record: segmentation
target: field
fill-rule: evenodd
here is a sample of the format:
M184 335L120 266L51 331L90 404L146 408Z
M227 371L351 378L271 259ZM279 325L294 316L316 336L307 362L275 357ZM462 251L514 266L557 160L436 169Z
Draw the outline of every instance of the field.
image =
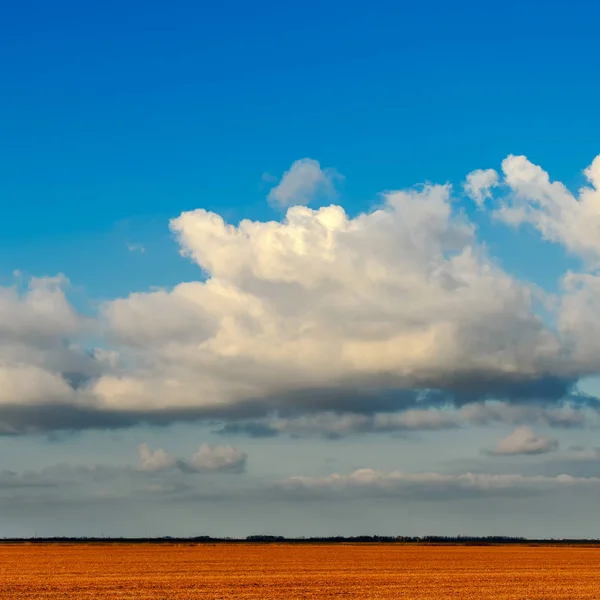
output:
M211 545L6 545L0 545L0 598L107 599L156 599L175 600L192 598L219 599L273 599L320 598L442 600L449 599L478 600L555 600L598 600L600 596L600 548L566 547L460 547L381 545L253 545L249 544Z

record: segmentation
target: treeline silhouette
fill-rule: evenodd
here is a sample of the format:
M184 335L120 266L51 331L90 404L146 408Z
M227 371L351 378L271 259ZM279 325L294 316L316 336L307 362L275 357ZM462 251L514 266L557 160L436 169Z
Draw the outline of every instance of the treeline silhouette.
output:
M376 535L346 536L297 537L291 538L274 535L251 535L244 538L228 537L215 537L203 535L192 537L174 537L170 536L133 538L121 537L69 537L65 536L47 537L12 538L8 537L0 538L0 543L30 543L43 544L62 543L69 544L86 543L161 544L185 544L189 545L204 544L250 543L257 544L353 544L359 543L455 545L491 545L524 544L559 545L600 544L600 539L530 539L523 537L499 536L400 536L380 536Z

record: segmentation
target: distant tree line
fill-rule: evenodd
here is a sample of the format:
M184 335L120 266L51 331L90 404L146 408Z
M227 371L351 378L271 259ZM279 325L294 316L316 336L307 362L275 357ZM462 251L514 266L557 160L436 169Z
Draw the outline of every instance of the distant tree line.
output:
M271 535L250 535L244 538L226 537L222 538L203 535L183 538L170 536L134 538L116 537L43 537L21 538L0 538L0 543L82 543L175 544L186 544L191 545L208 543L213 544L220 543L307 544L366 543L434 544L463 545L526 544L562 545L595 544L600 543L600 539L530 539L523 537L499 536L400 536L367 536L332 536L288 538L283 536Z

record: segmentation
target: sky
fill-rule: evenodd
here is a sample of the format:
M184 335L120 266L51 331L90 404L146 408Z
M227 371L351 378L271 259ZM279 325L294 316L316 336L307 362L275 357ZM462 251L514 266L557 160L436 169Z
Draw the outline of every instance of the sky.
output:
M600 537L596 514L600 491L600 142L597 20L600 8L589 2L320 3L222 2L43 3L35 0L5 6L0 21L0 517L0 537L44 535L525 535L531 537Z

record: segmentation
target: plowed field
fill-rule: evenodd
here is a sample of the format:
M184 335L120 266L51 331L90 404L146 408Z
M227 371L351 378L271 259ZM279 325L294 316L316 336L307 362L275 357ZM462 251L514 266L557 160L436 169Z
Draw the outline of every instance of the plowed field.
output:
M197 598L216 600L322 598L440 600L451 599L474 600L569 600L600 600L600 548L564 547L435 547L388 545L263 545L238 544L206 545L0 545L0 596L1 600L42 598L65 599L158 599L173 600Z

